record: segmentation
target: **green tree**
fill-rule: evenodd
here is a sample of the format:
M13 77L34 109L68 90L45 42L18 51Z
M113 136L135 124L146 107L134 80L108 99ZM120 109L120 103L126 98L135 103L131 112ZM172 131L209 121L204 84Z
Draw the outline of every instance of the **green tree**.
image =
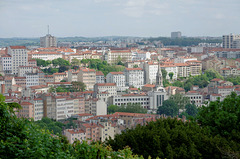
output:
M63 65L64 66L60 66L59 68L59 72L64 72L68 70L68 67L67 67Z
M107 107L107 110L108 114L112 114L116 112L118 112L119 108L117 105L111 105Z
M79 66L80 64L80 60L79 60L75 58L71 60L73 61L71 62L72 66Z
M162 114L164 114L168 116L172 116L172 117L177 115L178 113L178 105L172 100L167 100L163 101L163 102L162 106L159 106L157 112L157 113L161 115Z
M177 93L177 94L170 96L169 100L170 100L174 101L177 105L178 106L178 110L181 109L185 109L185 105L190 103L190 99L189 98L184 96L181 94Z
M72 84L72 87L75 92L77 92L84 91L86 87L86 85L82 82L78 81L74 81L70 84Z
M171 80L172 80L174 74L175 73L171 72L168 74Z
M198 112L198 107L197 109L196 105L188 103L187 105L186 103L185 110L186 108L186 113L191 116L195 117L196 116Z
M139 125L134 129L128 129L120 134L115 136L114 139L109 139L106 143L111 145L114 150L122 149L127 145L131 147L134 153L139 155L143 155L144 158L148 158L150 156L153 158L190 158L188 159L197 158L223 158L227 156L225 156L228 152L232 153L227 157L230 157L233 153L237 157L239 156L237 147L231 147L232 143L227 141L225 138L218 136L213 136L209 135L208 129L200 127L197 123L193 122L185 122L185 123L180 120L168 118L166 119L159 119L154 122L152 121L144 126Z
M138 65L134 65L133 68L138 68Z
M166 80L167 72L165 69L161 69L162 75L164 80L165 78Z
M228 138L235 141L240 141L240 129L239 125L240 121L240 96L239 96L234 92L233 92L221 102L218 100L219 101L210 102L208 106L202 106L199 111L197 118L199 122L202 126L206 126L210 128L211 132L215 135L220 134L220 135Z

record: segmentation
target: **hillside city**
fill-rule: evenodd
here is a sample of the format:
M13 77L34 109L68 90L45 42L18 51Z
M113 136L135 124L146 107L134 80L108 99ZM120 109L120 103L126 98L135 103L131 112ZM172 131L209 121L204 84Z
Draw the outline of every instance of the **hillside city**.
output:
M128 129L143 125L150 121L155 121L160 118L169 116L175 117L184 122L188 120L186 112L186 104L194 105L197 109L207 105L212 101L222 101L233 92L240 96L240 35L223 35L219 42L201 42L196 45L183 46L175 45L165 45L160 39L128 38L117 40L102 40L91 42L58 42L57 38L49 34L40 38L40 45L5 46L0 48L0 92L5 98L5 103L19 103L23 109L15 109L15 115L20 118L27 118L39 123L45 117L65 124L60 131L71 144L76 140L88 140L88 144L94 141L104 141L108 138L114 139L116 134L120 134ZM165 101L177 100L177 96L187 102L181 105L177 102L178 108L174 114L162 109ZM183 39L180 32L172 32L170 41ZM69 122L70 126L66 127Z

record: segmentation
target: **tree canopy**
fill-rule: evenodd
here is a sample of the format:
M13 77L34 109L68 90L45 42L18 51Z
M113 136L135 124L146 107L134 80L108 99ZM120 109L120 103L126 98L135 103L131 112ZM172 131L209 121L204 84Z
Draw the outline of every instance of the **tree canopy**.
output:
M163 101L163 102L162 106L159 106L157 112L157 113L161 115L161 114L165 114L165 115L174 117L175 116L178 114L178 105L172 100L167 100Z
M220 158L229 157L233 154L239 156L237 147L231 147L232 143L227 141L226 139L220 136L211 136L209 133L208 128L200 127L197 123L193 122L185 122L185 123L180 120L168 118L166 119L159 119L155 122L151 121L144 126L139 125L134 129L129 129L125 131L118 135L116 135L114 139L108 139L106 143L112 146L113 149L116 150L121 149L127 146L131 147L134 153L141 155L145 158L147 158L150 156L154 158L158 157L163 158L190 158L188 159L197 158ZM234 145L238 143L234 143Z

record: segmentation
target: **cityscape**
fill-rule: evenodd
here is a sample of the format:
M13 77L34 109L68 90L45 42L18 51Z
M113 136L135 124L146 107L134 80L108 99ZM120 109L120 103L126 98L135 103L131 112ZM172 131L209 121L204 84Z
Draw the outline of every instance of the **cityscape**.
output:
M0 158L164 158L240 158L240 146L239 142L240 126L240 33L226 33L227 29L219 34L218 20L227 18L220 13L215 16L216 28L210 36L211 29L206 29L206 34L199 30L200 35L193 33L189 26L183 27L181 22L177 27L166 33L168 25L163 24L160 28L165 33L157 36L150 36L156 30L150 26L146 29L146 24L142 24L143 31L139 33L139 26L136 26L136 33L133 26L129 26L129 31L117 22L112 24L103 17L104 25L97 17L105 15L111 20L110 10L113 16L127 16L134 19L138 25L146 20L140 19L148 17L150 22L155 16L164 18L166 14L173 14L167 3L159 4L158 2L141 0L139 3L131 0L123 4L102 0L87 3L83 2L80 3L88 6L93 3L94 13L86 13L80 30L73 35L75 27L71 26L67 29L65 25L56 27L57 22L53 20L53 28L51 23L44 23L47 31L43 34L38 32L40 26L36 22L35 33L31 29L24 37L20 30L24 31L23 26L19 25L19 32L14 35L11 28L0 27L0 55L0 109L1 117ZM22 11L32 10L24 0L23 5L15 6L14 2L5 2L0 5L0 9L10 4ZM48 14L53 16L57 13L64 18L72 13L64 14L57 9ZM86 9L78 10L74 0L71 7L80 16ZM103 6L111 8L108 13L102 10L97 16L98 8L94 6ZM95 36L91 25L99 25L98 32ZM94 16L92 14L96 15L96 24L85 18ZM50 4L40 8L49 10L53 8ZM63 2L59 2L58 8L64 8ZM197 2L182 2L191 6ZM198 2L201 7L206 2ZM85 22L89 22L89 28L87 29ZM40 12L36 11L35 16L38 17ZM187 9L187 14L194 9ZM46 20L50 18L44 13ZM118 29L120 34L114 35ZM58 31L63 27L67 30ZM119 12L118 7L124 10ZM49 3L43 1L42 5ZM183 11L179 16L185 15ZM152 11L146 10L147 6ZM10 11L4 12L10 15ZM38 18L42 22L42 16ZM7 25L11 25L10 19ZM233 32L237 30L234 26ZM75 23L80 27L79 22ZM38 1L36 5L41 5ZM84 36L79 36L80 32ZM109 34L105 31L109 30Z

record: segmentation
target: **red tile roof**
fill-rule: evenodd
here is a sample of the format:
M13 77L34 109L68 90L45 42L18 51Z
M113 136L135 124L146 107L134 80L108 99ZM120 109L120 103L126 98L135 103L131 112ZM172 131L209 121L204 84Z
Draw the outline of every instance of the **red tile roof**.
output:
M24 46L10 46L11 49L26 49L26 47Z
M123 72L110 72L112 75L123 74Z
M136 70L142 70L142 68L124 68L129 71Z
M210 81L212 82L221 81L221 79L217 78L215 78Z
M19 105L34 105L32 103L28 102L23 102Z
M98 83L95 85L100 86L116 86L116 83Z
M96 71L96 75L99 76L103 76L105 75L101 72L103 71Z
M143 86L146 87L151 87L152 88L156 86L151 84L147 84Z

